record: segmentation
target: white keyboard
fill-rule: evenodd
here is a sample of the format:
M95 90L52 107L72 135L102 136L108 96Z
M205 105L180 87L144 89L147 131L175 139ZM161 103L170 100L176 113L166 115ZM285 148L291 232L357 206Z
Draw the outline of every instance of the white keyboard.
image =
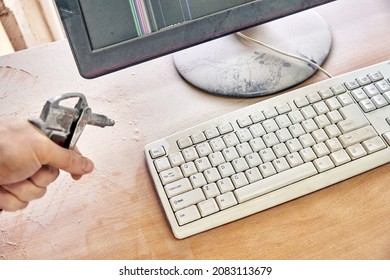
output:
M190 128L147 145L145 151L148 166L164 210L173 232L177 238L184 238L236 220L321 189L386 163L390 162L390 61L349 73L268 99Z

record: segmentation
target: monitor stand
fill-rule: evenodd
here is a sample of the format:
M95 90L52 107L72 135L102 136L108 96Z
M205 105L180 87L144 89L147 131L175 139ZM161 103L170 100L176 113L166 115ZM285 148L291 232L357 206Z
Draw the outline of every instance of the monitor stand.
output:
M252 97L268 95L281 91L304 81L315 73L316 69L307 63L281 55L255 43L245 40L233 34L175 53L173 57L176 68L183 78L196 87L217 95L239 97ZM241 32L246 35L289 53L311 60L320 65L324 62L330 52L332 40L331 33L327 24L314 10L308 10L303 12L291 15Z

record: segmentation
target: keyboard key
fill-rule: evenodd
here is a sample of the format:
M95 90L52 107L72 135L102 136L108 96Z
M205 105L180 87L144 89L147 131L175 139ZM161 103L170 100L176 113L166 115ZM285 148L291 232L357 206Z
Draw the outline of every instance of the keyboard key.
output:
M272 147L272 149L274 153L277 158L283 157L290 153L290 152L285 143L281 143ZM294 141L292 140L298 141L299 145L300 145L299 141L297 139L293 139L289 141L288 140L287 144L290 143L290 145L294 144L290 141ZM258 166L260 164L259 162Z
M376 108L374 104L370 99L366 99L359 102L360 107L364 110L363 111L367 113L375 110Z
M234 190L235 188L230 178L224 178L218 181L217 180L217 185L221 193L223 193Z
M171 168L170 162L169 161L167 157L163 157L163 158L158 159L154 161L155 166L159 173L160 172L166 170L170 168Z
M290 106L286 103L282 103L284 104L281 104L277 106L276 105L276 109L278 113L279 114L281 115L290 111L291 111L291 110Z
M366 86L363 89L365 93L366 93L369 98L370 98L381 93L379 91L375 85L371 84Z
M188 177L192 175L197 173L198 171L194 163L195 162L187 162L189 163L185 163L180 167L184 176L184 177Z
M343 147L347 147L362 142L378 135L376 133L372 126L367 126L351 132L350 132L340 136L338 138Z
M346 90L343 85L340 84L332 87L331 88L331 89L335 95L338 95L343 93L347 91Z
M194 204L196 204L206 199L203 192L200 188L198 188L188 192L175 196L170 199L170 201L172 208L175 212L181 209L183 209Z
M211 169L207 169L204 173L204 177L205 176L207 182L209 183L219 181L217 180L221 179L221 176L218 171L217 168L209 168Z
M335 166L338 166L346 163L350 161L351 161L351 159L345 150L339 150L330 154L330 157L333 162Z
M223 136L223 139L227 147L231 147L236 145L240 143L239 139L237 138L236 134L232 133L230 133Z
M250 169L245 171L245 174L250 184L257 181L261 179L262 179L262 177L258 168L252 168Z
M221 151L226 148L226 144L225 143L221 137L217 137L219 138L212 139L209 143L211 147L214 152Z
M169 162L170 162L172 167L180 166L181 164L185 163L185 161L182 154L180 152L176 152L176 153L171 154L168 156Z
M285 171L259 181L244 187L238 189L234 191L238 201L241 203L278 189L299 181L303 179L317 174L317 170L312 163L306 163L299 166Z
M219 126L218 125L218 129L220 133L221 134L225 134L233 131L233 128L231 124L230 123L227 123L223 124Z
M299 108L304 107L308 105L309 105L309 101L306 97L302 97L298 99L297 99L294 101L295 105Z
M379 91L382 93L389 91L390 91L390 87L389 83L385 80L383 80L375 84Z
M249 141L249 143L251 147L254 152L257 152L265 148L266 148L266 144L264 142L261 138L256 138Z
M317 169L320 173L331 169L335 167L334 163L332 161L329 156L325 156L320 158L319 158L313 161L313 163Z
M236 198L232 192L228 192L226 193L216 197L216 201L218 205L221 210L228 208L237 204Z
M330 110L332 111L341 108L341 105L337 98L334 97L327 99L325 102L329 109Z
M286 159L291 167L295 167L301 164L303 164L303 160L302 159L297 152L293 152L295 153L292 153L286 156Z
M240 173L235 174L232 176L231 177L232 182L236 189L241 187L249 184L249 182L246 177L244 173L240 172Z
M367 94L362 90L364 89L358 88L360 89L353 90L351 93L354 98L357 102L359 102L363 100L368 99L368 98Z
M182 149L186 148L192 145L193 144L191 139L189 138L191 137L184 137L186 138L179 139L177 142L179 148Z
M236 149L238 153L241 156L239 157L244 157L249 154L252 153L252 150L249 144L247 143L249 142L245 142L245 143L240 144L236 146Z
M343 118L339 112L338 110L333 110L335 111L332 111L326 114L326 115L331 123L335 124L343 120Z
M382 95L376 95L378 96L374 96L371 100L372 101L376 108L380 108L388 105L389 104L386 100Z
M309 119L311 119L318 115L317 114L313 108L312 106L308 106L303 108L302 107L301 112L302 114L306 120Z
M265 120L265 117L263 113L262 112L258 112L256 113L251 115L250 118L252 119L253 123L257 123L261 121Z
M275 120L279 128L286 128L290 126L291 125L293 124L291 122L287 115L282 115L277 117L276 116Z
M340 103L342 106L346 106L353 103L354 102L353 100L348 93L344 93L344 94L339 95L337 98Z
M168 198L170 198L179 194L192 190L192 187L188 178L184 178L166 185L164 188L166 192Z
M187 148L182 151L183 155L184 158L186 162L189 162L194 160L198 158L199 157L195 148L194 147L191 147Z
M296 124L301 122L304 121L305 118L304 117L300 111L293 111L289 113L288 116L293 124Z
M263 140L267 147L271 147L279 143L280 143L275 133L268 133L270 134L266 134L263 138Z
M372 82L371 81L367 76L364 76L357 78L357 82L358 82L360 86L363 86L368 84Z
M300 151L299 152L300 155L304 161L304 162L308 162L312 161L317 158L316 154L314 152L312 149L313 148L306 148Z
M347 152L353 161L354 160L360 158L366 155L367 155L367 153L366 151L360 143L351 146L346 149Z
M249 167L253 167L258 166L262 163L262 161L258 153L252 153L250 154L246 156L245 155L245 160L246 160L249 166Z
M282 158L280 158L276 159L272 162L277 172L279 173L287 170L290 169L290 166L287 161L283 156Z
M345 85L348 90L352 90L358 88L360 86L358 82L356 80L352 80L347 82L346 81Z
M234 147L230 147L225 149L222 151L222 153L224 157L227 162L233 161L235 159L239 158L239 155L237 151Z
M258 124L255 124L249 127L249 129L251 133L254 138L260 137L266 134L266 131L265 131L263 126L261 124L257 123Z
M307 133L310 133L318 129L318 127L316 123L315 123L313 119L308 119L302 122L302 126Z
M202 172L207 169L211 168L211 164L207 157L201 157L203 158L196 159L194 162L196 167L199 172Z
M317 102L321 100L321 98L320 94L316 92L313 92L311 93L306 96L309 102L309 103L313 103Z
M318 92L322 99L326 99L333 96L334 94L331 89L327 88L328 89L321 90Z
M207 198L211 198L215 197L220 194L220 192L216 184L217 183L211 183L206 185L202 187L204 193L206 197Z
M192 142L195 144L202 142L206 140L206 137L202 131L201 133L197 133L192 135L191 138Z
M201 218L200 214L198 210L195 205L193 205L189 207L181 210L175 213L176 217L178 221L179 225L183 225L191 222L200 218Z
M213 127L214 128L211 128L205 131L204 133L207 139L211 139L216 137L220 135L220 134L217 128Z
M189 177L190 179L191 185L192 183L193 188L199 188L207 184L207 182L203 174L201 173L198 173L194 174Z
M228 162L223 164L222 164L217 167L219 172L220 172L222 178L228 177L233 175L235 172L233 167L230 162Z
M204 217L210 215L219 211L218 205L217 204L214 199L209 199L198 203L198 205L199 211L202 217Z
M278 115L278 113L274 107L270 108L268 108L263 111L264 116L268 119L272 118Z
M253 123L250 117L248 115L247 117L241 118L237 120L237 124L238 124L240 128L243 128L248 126L252 124L253 124Z
M372 82L378 81L382 79L383 79L383 77L381 73L379 72L374 72L376 73L372 73L368 75L368 76Z
M180 179L183 178L183 175L179 167L175 167L164 171L160 173L160 178L162 182L163 185L165 185Z
M342 149L343 148L341 144L338 139L334 138L327 140L325 143L328 148L330 152L335 152Z
M337 125L340 130L342 133L346 133L368 125L369 123L366 117L365 116L357 106L356 104L351 104L351 105L341 108L339 111L344 118L344 120L339 122Z
M241 172L246 170L250 168L249 167L245 159L243 158L239 158L232 161L233 168L234 168L236 172Z
M277 124L274 119L271 119L264 121L263 124L262 124L267 133L271 133L277 131L279 128Z
M387 133L383 134L383 136L388 145L390 145L390 132L385 132Z
M271 162L267 162L265 163L260 165L259 168L259 169L261 173L264 178L269 177L277 173L274 167Z
M253 137L250 131L248 130L250 129L244 128L246 129L242 129L238 131L237 130L237 134L236 132L238 138L241 143L246 142L252 139L253 139Z
M315 144L312 148L315 153L317 156L318 157L322 157L329 154L330 152L328 148L325 144L326 143L320 142L322 143Z
M386 148L386 146L382 139L378 136L377 136L363 142L362 145L364 147L368 154L370 154Z
M217 152L215 153L214 153L210 155L209 156L210 163L215 167L225 162L225 160L221 152Z
M152 159L158 158L158 157L166 155L166 154L165 150L163 146L158 146L160 147L156 147L150 150L149 152Z

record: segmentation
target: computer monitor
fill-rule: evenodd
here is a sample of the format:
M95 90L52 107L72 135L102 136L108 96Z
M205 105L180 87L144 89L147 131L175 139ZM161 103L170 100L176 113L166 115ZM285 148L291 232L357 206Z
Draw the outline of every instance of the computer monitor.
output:
M280 33L276 30L294 25L285 17L334 0L55 0L80 74L85 78L93 78L165 55L175 52L174 60L178 70L183 77L192 84L209 92L231 96L257 96L273 93L306 79L316 71L308 63L296 62L262 51L261 47L248 42L234 35L224 36L252 27L255 32L245 31L251 36L256 36L258 28L266 27L265 37L270 39L269 44L273 45L273 36L277 34L277 41L283 38L281 46L293 46L293 52L321 64L329 53L331 42L331 37L326 25L317 15L306 15L291 22L300 23L297 28ZM306 38L294 40L308 34L314 34L314 45L321 50L309 51L312 47ZM198 45L209 41L209 45ZM258 67L264 69L257 73ZM303 21L304 17L308 17L308 21ZM231 62L230 57L236 57Z

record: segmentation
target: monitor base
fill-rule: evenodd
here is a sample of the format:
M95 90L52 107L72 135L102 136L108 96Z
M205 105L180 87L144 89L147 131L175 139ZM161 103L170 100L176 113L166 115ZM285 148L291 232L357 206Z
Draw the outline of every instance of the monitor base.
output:
M310 64L279 54L260 45L243 39L233 34L175 53L173 57L176 68L183 78L193 85L210 93L224 96L243 97L254 97L272 94L283 90L300 83L307 79L315 73L316 69ZM303 12L295 14L243 31L244 34L281 50L310 60L320 65L325 61L331 49L332 39L330 29L322 17L312 10L308 10Z

